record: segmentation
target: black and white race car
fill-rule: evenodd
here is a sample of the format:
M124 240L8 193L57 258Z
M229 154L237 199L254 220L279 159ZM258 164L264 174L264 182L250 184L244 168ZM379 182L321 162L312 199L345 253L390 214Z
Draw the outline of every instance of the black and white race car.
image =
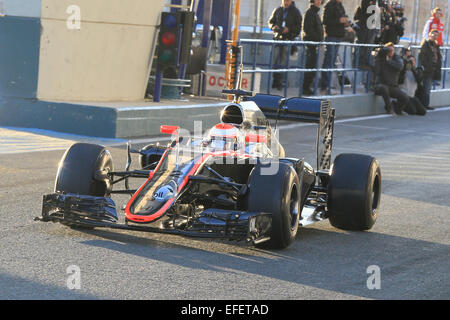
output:
M219 123L201 136L191 136L176 126L161 126L161 132L172 135L172 142L167 146L149 145L137 151L127 147L129 163L124 171L115 171L111 154L104 146L76 142L63 155L57 172L54 193L43 196L42 216L36 220L58 222L73 227L123 229L172 234L194 237L241 240L272 248L287 248L295 238L299 228L328 218L334 227L349 230L369 230L377 219L381 193L381 172L377 160L369 155L353 154L340 154L331 163L331 154L335 113L328 101L314 99L296 98L284 99L278 96L259 94L255 95L241 90L228 90L224 93L235 95L235 99L224 107ZM286 158L277 136L277 120L312 122L318 124L315 168L301 158ZM119 218L112 197L116 194L129 194L132 198L125 204L124 219ZM140 153L140 169L130 170L132 152ZM128 186L131 178L145 180L135 191ZM276 119L275 129L271 127L268 119ZM126 185L120 191L117 187L120 181Z

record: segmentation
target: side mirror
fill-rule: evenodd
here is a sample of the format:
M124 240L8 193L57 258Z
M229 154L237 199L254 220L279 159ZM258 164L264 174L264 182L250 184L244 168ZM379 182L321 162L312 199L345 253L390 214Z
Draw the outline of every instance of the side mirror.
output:
M250 142L255 143L267 143L267 137L265 135L251 134L247 134L245 140L246 143Z
M286 107L287 99L285 98L281 98L283 99L280 99L278 104L279 110L281 109L285 109Z
M160 130L161 133L168 134L172 134L176 133L179 129L179 126L173 126L165 125L161 125Z

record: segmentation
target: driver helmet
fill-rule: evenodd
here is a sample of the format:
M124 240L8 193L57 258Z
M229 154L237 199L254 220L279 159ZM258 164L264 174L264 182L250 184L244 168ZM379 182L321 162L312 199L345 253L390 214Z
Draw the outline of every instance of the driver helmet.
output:
M210 143L211 148L223 150L232 149L236 149L239 131L234 125L226 123L221 123L214 126L210 131L208 136Z

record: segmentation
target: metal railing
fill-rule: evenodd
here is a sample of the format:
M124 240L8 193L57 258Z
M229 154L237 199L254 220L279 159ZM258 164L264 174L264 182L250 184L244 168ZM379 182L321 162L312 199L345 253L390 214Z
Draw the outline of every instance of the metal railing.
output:
M361 48L367 48L367 60L369 64L373 65L372 51L381 45L375 44L363 44L344 42L324 42L263 40L257 39L240 39L238 45L244 48L244 73L252 74L251 89L255 89L255 74L267 75L265 79L261 78L265 85L265 90L262 84L259 91L270 94L272 89L272 74L277 73L282 74L286 84L283 88L283 96L288 97L288 82L294 80L298 86L298 96L303 96L303 81L305 72L314 72L313 89L314 96L319 95L319 78L327 73L328 81L325 94L330 94L332 90L332 73L339 73L338 80L341 95L346 94L369 93L372 85L372 71L358 68ZM440 47L443 58L442 70L443 74L441 83L434 82L432 90L441 90L446 89L447 73L450 69L447 65L449 47ZM339 61L341 66L322 67L321 58L327 45L329 49L334 48L333 53L339 57L332 56L331 61ZM288 58L283 66L276 66L274 62L274 54L276 47L286 46ZM316 61L315 68L305 68L306 46L316 46ZM298 51L297 62L289 58L292 47L297 47ZM418 54L421 47L417 45L410 47L418 63ZM396 45L396 49L400 54L404 46ZM347 75L352 75L351 80L347 79ZM350 93L345 87L351 87ZM320 95L324 95L322 91Z

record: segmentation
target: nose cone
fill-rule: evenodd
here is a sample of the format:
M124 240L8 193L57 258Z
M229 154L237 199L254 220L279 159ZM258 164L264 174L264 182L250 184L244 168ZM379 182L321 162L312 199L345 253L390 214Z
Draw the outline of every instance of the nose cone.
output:
M159 210L170 200L175 198L177 193L178 188L175 181L171 180L170 182L164 185L157 187L156 190L154 188L150 188L145 191L145 194L138 196L134 201L130 208L130 212L135 215L143 215L147 216L155 213Z

